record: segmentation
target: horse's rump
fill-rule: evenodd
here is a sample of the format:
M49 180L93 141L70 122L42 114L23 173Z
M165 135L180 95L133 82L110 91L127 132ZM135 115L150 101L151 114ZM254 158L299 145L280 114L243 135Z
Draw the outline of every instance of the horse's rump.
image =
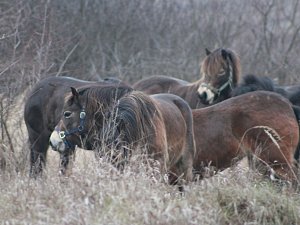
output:
M210 165L220 169L226 168L232 164L232 160L237 157L242 157L248 150L257 157L276 171L280 176L285 177L292 178L293 156L296 150L299 138L299 130L298 123L291 105L287 99L275 93L261 91L257 91L232 98L210 107L193 111L194 125L194 131L197 155L194 162L194 166L197 170L201 170L201 165Z

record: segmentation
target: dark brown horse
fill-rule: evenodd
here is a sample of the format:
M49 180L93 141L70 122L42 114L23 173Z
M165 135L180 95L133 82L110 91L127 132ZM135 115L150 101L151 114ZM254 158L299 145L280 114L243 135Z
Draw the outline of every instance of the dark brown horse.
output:
M29 95L25 104L24 117L25 122L28 132L30 148L30 175L33 177L41 173L46 162L47 151L49 144L49 138L51 134L61 117L64 101L63 101L65 93L70 92L70 86L79 87L85 85L97 85L101 86L109 84L117 88L122 87L125 89L131 90L132 89L116 79L109 79L99 82L95 82L85 81L68 77L49 77L38 82L29 94ZM62 161L66 160L67 153L61 155Z
M282 86L276 85L272 79L268 77L264 76L259 76L251 74L248 74L244 76L243 75L242 80L232 92L232 96L236 96L245 93L254 91L261 90L269 91L278 93L290 100L292 104L300 107L300 85L286 86Z
M235 87L239 79L241 71L240 60L236 53L229 49L223 49L219 48L211 52L206 50L207 55L201 64L201 70L202 78L192 83L182 80L165 76L152 76L141 80L134 84L133 88L144 92L148 94L167 93L171 93L181 97L187 101L192 109L205 107L207 104L211 104L219 102L230 97L231 90Z
M194 160L194 169L200 173L202 172L204 166L212 166L219 170L227 168L235 161L243 157L249 153L253 155L256 162L259 162L280 178L292 181L297 181L294 170L294 156L299 140L299 128L297 120L291 104L287 99L273 92L256 91L233 97L215 105L201 109L193 110L194 128L194 133L196 145L196 156Z
M126 156L128 155L128 148L133 150L138 147L146 147L147 153L160 162L162 173L166 172L170 175L169 180L171 184L176 183L178 178L184 177L187 181L192 179L192 167L195 148L194 143L192 113L190 108L184 100L177 96L169 94L161 94L149 96L141 92L133 92L121 97L112 108L102 107L102 98L97 95L98 88L91 88L87 90L82 94L73 88L71 96L66 99L64 110L64 115L50 139L52 145L58 147L62 152L70 144L74 145L79 143L81 138L84 143L90 142L91 134L98 134L98 142L103 142L102 137L106 135L101 133L109 133L108 137L105 141L105 146L113 146L118 150L123 149ZM79 126L82 126L82 130L77 132ZM81 115L84 113L84 123ZM114 145L117 140L118 144Z

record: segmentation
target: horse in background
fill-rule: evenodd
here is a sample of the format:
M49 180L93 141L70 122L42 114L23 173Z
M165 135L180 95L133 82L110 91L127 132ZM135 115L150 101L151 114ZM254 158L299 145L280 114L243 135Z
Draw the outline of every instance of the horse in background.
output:
M219 48L211 52L206 48L206 55L207 55L201 64L201 72L203 76L203 79L199 89L198 90L200 97L202 101L209 105L218 103L226 99L231 97L231 92L237 85L239 81L241 73L241 69L240 60L237 54L233 50L228 49Z
M264 76L259 76L251 74L246 74L248 75L243 76L241 83L239 83L237 87L233 90L232 95L233 96L241 95L241 94L254 91L261 90L269 91L278 93L287 98L292 104L300 107L300 85L286 86L282 86L276 85L272 79L268 77Z
M171 93L179 96L186 100L192 109L205 107L209 104L217 103L225 99L229 98L231 90L235 87L239 79L241 71L241 67L239 58L235 52L229 49L218 48L212 52L206 49L207 56L204 59L201 64L201 71L202 77L198 80L192 83L179 79L166 76L153 76L140 80L133 85L133 88L148 94L167 93Z
M204 168L208 166L221 170L228 168L234 162L248 155L254 158L252 165L258 164L264 174L274 177L274 173L279 178L295 182L297 181L294 156L299 140L299 128L297 118L291 104L287 99L276 93L263 91L257 91L230 98L219 103L202 109L193 110L194 130L194 134L196 145L196 154L193 165L196 172L203 176Z
M46 163L46 159L50 136L61 117L64 102L63 100L66 93L70 91L70 87L72 86L77 88L84 85L93 86L101 86L109 85L115 87L116 89L123 88L131 91L132 89L121 81L114 78L109 78L98 82L86 81L68 77L48 77L38 82L33 88L29 94L25 103L24 114L24 118L27 129L30 148L30 176L35 177L41 173ZM61 153L61 160L64 161L65 156Z
M81 93L72 87L72 95L68 96L65 101L63 116L57 126L50 139L51 145L63 152L70 145L78 145L82 139L82 143L98 142L98 147L103 148L112 148L117 151L116 155L127 157L138 148L147 149L147 154L160 162L161 172L169 174L169 180L170 184L176 184L182 177L189 182L192 178L192 170L193 158L195 150L193 130L193 122L191 109L185 101L179 97L171 94L160 94L148 96L147 94L140 92L132 92L125 95L119 99L113 107L98 107L102 105L102 98L95 94L98 90L97 86L96 88L90 88ZM85 116L83 122L81 115L84 111ZM78 126L82 126L81 131L76 130ZM82 147L89 148L87 145Z

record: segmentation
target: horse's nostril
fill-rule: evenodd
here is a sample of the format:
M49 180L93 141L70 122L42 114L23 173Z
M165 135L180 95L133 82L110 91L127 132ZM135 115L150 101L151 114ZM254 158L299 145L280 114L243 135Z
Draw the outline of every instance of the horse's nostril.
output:
M51 140L49 142L50 147L51 145L52 150L57 151L57 149L53 144Z
M203 92L200 94L199 93L199 98L202 100L206 101L207 99L207 93L205 91Z

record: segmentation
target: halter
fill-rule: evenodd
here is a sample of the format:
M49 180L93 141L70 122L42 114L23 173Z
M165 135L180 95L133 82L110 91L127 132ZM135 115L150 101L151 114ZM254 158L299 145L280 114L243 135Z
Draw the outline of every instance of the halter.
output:
M230 64L228 59L227 58L227 62L229 66L228 71L229 69L229 77L227 81L222 85L220 86L222 87L216 88L207 83L202 83L201 86L204 87L208 88L211 91L216 95L218 96L216 97L219 97L222 91L229 86L232 90L233 88L233 77L232 68L231 64Z
M75 146L69 142L66 138L66 137L71 135L75 133L78 133L80 135L83 133L85 120L86 116L86 113L84 108L82 108L79 115L80 121L80 122L79 126L68 131L69 130L64 131L60 131L59 133L59 137L62 139L66 146L69 146L67 147L71 148Z

